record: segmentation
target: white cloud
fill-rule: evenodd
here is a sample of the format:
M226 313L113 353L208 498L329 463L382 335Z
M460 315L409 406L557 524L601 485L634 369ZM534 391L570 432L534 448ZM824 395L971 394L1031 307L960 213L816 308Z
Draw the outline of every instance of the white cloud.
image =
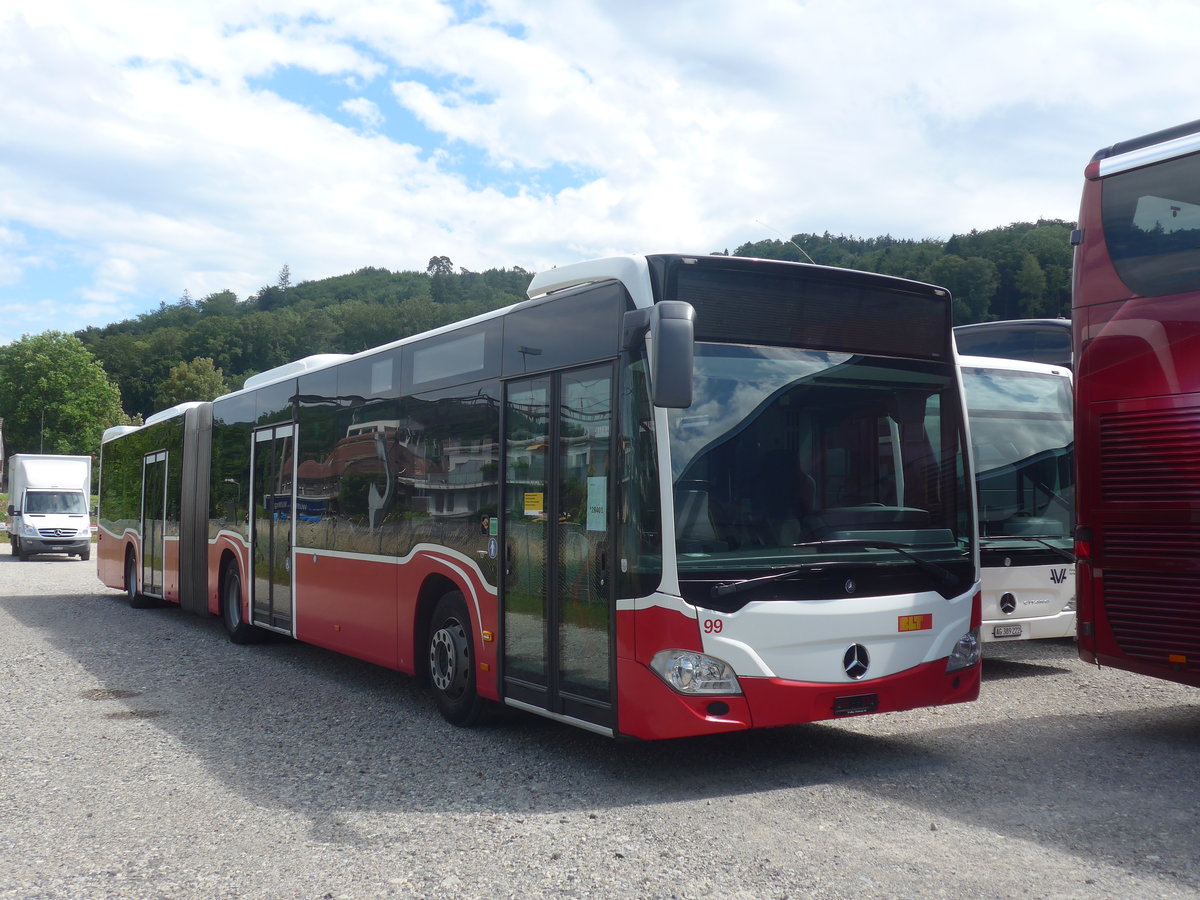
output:
M360 120L367 129L377 131L384 122L384 118L377 104L365 97L356 97L341 103L340 108Z
M45 308L55 321L129 315L187 291L197 298L228 287L243 296L272 281L285 262L298 282L372 265L421 269L432 254L471 268L517 265L535 269L587 255L661 249L711 250L795 230L932 237L1042 216L1074 217L1083 165L1098 146L1195 117L1190 83L1180 73L1200 24L1200 7L1175 0L1038 3L1010 0L983 7L950 2L787 0L545 3L504 0L464 8L427 0L400 3L184 2L46 0L0 16L0 304L37 273L88 271ZM276 94L257 81L289 70L325 80L328 95ZM51 244L21 245L22 234L51 235ZM334 112L362 125L357 131L335 121Z

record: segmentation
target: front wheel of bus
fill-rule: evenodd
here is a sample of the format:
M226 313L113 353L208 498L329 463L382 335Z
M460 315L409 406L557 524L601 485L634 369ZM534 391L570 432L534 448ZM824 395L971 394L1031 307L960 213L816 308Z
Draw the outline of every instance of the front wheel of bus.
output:
M237 644L247 644L260 642L265 634L258 628L242 619L242 604L240 578L236 565L231 565L226 568L222 584L221 605L223 622L230 640Z
M453 725L468 726L478 722L482 711L483 703L476 690L476 678L470 620L462 592L454 591L442 596L438 601L430 624L428 644L429 674L436 704L443 717Z

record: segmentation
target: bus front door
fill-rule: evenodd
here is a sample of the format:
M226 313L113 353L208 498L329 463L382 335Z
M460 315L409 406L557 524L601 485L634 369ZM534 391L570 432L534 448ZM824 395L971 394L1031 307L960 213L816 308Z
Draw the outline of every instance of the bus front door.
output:
M294 445L295 425L288 424L260 429L254 435L252 465L251 580L252 619L254 624L291 634L293 622L292 595L292 561L294 497L293 486Z
M613 369L608 364L512 382L506 386L504 461L505 489L501 527L503 546L502 610L503 688L506 701L591 725L604 732L616 728L613 701L613 603L611 533Z
M167 470L167 452L163 450L145 455L143 462L143 487L141 533L142 537L141 576L141 591L148 596L164 598L165 543Z

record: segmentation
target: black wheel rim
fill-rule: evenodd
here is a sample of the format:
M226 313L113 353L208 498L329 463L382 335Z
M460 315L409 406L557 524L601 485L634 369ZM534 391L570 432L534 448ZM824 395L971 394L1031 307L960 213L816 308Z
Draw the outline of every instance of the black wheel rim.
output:
M464 627L455 619L449 619L431 635L430 648L430 675L435 688L450 699L458 699L466 692L469 667L467 636Z

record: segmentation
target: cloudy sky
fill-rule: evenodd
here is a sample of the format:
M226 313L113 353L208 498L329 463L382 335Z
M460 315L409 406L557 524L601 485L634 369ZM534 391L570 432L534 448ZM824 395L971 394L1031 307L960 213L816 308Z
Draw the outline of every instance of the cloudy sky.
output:
M517 266L532 270L599 255L666 250L705 252L798 232L935 237L1044 217L1075 218L1083 166L1096 148L1200 117L1195 81L1188 71L1200 25L1200 5L1190 0L996 0L986 5L950 0L458 0L174 0L21 0L0 5L0 343L40 331L108 324L180 299L230 288L242 298L276 279L286 263L294 283L370 267L423 270L435 254L471 270Z

